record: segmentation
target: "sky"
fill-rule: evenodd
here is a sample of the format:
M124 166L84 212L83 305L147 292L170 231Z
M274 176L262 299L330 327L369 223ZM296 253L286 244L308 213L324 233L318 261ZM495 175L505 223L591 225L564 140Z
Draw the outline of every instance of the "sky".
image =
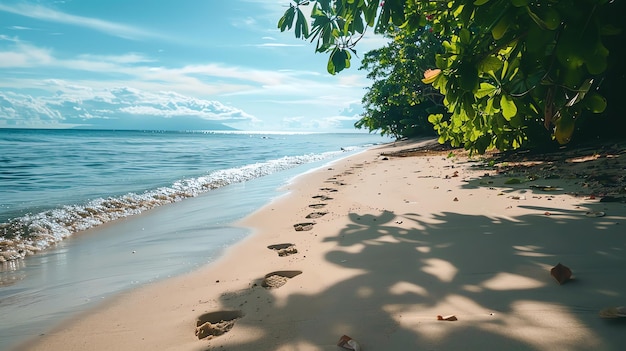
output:
M314 53L314 43L295 38L292 32L280 32L276 24L289 4L289 0L180 0L176 1L156 0L1 0L0 8L0 128L198 129L209 129L223 125L240 130L263 131L355 131L353 126L362 112L361 99L371 83L358 68L360 59L353 57L352 68L333 76L326 72L327 55ZM369 33L357 46L359 58L367 51L383 46L386 39Z

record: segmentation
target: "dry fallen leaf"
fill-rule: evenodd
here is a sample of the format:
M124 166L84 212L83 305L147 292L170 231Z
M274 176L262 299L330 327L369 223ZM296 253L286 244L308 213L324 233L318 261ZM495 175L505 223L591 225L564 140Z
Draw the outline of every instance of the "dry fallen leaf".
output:
M560 263L559 262L556 266L551 269L551 275L560 283L558 284L562 284L571 279L572 273L570 269L566 266L565 266Z
M458 320L456 316L454 315L450 315L444 316L438 315L437 318L437 320L453 321L457 321Z

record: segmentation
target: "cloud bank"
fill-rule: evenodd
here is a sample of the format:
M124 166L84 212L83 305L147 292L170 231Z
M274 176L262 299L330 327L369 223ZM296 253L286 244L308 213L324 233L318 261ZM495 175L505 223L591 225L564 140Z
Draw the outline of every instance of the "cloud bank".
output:
M223 124L242 122L256 122L256 118L240 109L224 105L220 102L196 98L169 91L149 92L127 87L96 90L85 86L69 85L65 81L46 81L49 86L56 86L56 93L36 96L23 93L0 91L0 127L34 127L43 128L80 127L162 129L166 125L180 129L205 129L209 126L219 127Z

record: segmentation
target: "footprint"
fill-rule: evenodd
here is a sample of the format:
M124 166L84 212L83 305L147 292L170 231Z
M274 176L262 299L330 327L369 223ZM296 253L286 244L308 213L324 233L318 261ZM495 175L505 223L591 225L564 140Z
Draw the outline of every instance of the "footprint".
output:
M314 224L316 223L310 222L306 222L308 223L302 223L294 224L294 229L297 231L308 231L312 229Z
M327 212L314 212L309 214L305 217L308 219L312 219L319 218L327 214Z
M333 192L337 192L339 190L332 188L320 188L321 191Z
M286 284L288 280L298 275L302 274L302 271L276 271L266 275L263 281L262 286L268 289L278 288Z
M241 311L219 311L204 314L199 317L196 325L195 335L200 339L205 339L209 340L213 338L224 334L230 330L234 325L236 320L244 316Z
M295 244L289 243L284 243L282 244L277 244L268 246L268 250L269 249L276 251L277 251L279 257L289 256L290 255L295 254L298 252L295 246Z
M316 199L323 201L330 200L334 199L325 195L316 195L311 198Z
M316 209L320 209L326 206L326 204L320 203L318 204L312 204L308 206L311 208Z

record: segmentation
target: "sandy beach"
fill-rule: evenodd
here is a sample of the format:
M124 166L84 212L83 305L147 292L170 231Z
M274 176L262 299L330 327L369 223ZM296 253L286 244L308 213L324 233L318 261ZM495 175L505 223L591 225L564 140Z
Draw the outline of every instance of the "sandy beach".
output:
M125 293L23 345L20 350L339 350L337 343L344 334L354 338L363 350L624 350L625 346L626 318L602 318L599 313L606 308L626 305L626 204L623 200L626 155L621 148L572 155L561 160L519 158L519 162L496 167L456 151L423 151L424 142L401 142L368 150L299 177L286 186L288 192L238 224L254 229L254 235L232 248L217 262L192 273L162 281ZM550 272L559 263L569 268L573 275L560 284ZM599 176L617 177L612 183Z

